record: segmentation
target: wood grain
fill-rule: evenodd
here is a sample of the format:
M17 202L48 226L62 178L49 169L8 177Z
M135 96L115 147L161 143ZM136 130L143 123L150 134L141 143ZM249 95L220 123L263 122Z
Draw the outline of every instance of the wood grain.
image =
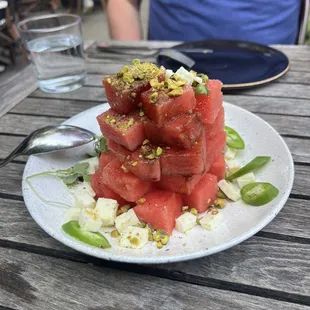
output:
M29 133L38 128L48 125L56 125L64 121L67 117L58 118L41 116L21 115L7 114L2 117L0 124L0 133L22 134ZM266 121L277 130L280 134L301 136L309 138L310 136L310 124L309 117L302 117L282 115L273 115L257 113L257 115ZM99 102L94 101L94 105L96 105L103 102Z
M279 310L288 307L292 309L307 309L307 307L279 301L229 291L225 292L217 289L183 283L125 272L102 267L72 262L14 250L8 250L0 254L0 297L0 302L5 306L26 310L44 309L105 310L112 310L132 309L139 310L146 309L155 310L159 309L170 310L194 309L254 309L265 309L268 304L268 309L275 309Z
M15 106L37 88L34 70L32 66L28 66L17 74L10 78L7 82L0 86L0 117Z

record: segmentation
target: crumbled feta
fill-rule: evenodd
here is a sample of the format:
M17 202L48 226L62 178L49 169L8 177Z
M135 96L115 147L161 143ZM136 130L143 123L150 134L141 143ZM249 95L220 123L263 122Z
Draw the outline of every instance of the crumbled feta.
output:
M167 69L165 72L166 77L170 78L174 73L172 70Z
M136 226L140 224L140 222L133 209L131 209L126 212L116 217L115 222L115 226L118 231L121 232L129 226Z
M73 220L77 221L79 220L80 210L81 210L80 208L72 207L65 211L63 218L65 224L66 223L70 221L75 221Z
M203 81L202 78L196 76L192 73L187 70L184 67L180 67L175 73L176 76L183 80L187 82L187 84L192 85L193 82L195 81L199 83L200 85Z
M199 222L202 227L203 228L209 230L213 230L217 228L222 222L223 221L223 217L222 213L218 210L215 210L216 212L213 211L209 212L201 218L200 217Z
M226 163L227 169L230 174L234 173L241 168L240 164L235 160L226 160Z
M241 197L239 188L235 185L231 183L230 183L223 179L218 182L219 189L220 188L228 198L234 201L236 201L240 199Z
M189 212L186 212L184 213L176 219L176 227L174 228L180 232L184 233L193 228L197 223L197 216L196 216Z
M95 209L97 211L102 222L102 226L107 227L114 226L114 224L117 212L118 207L118 203L116 200L104 198L99 198L97 201Z
M128 226L127 228L123 230L120 234L119 245L122 247L135 249L139 249L146 245L148 241L148 237L149 233L148 234L148 229L139 227L132 226Z
M248 173L236 179L238 185L240 189L246 185L252 183L256 181L255 177L253 173L254 172L249 172L251 173Z
M227 147L225 153L224 158L225 156L225 160L230 160L234 159L235 156L237 152L237 150L233 148Z
M84 208L80 210L79 221L80 229L92 232L98 232L100 229L102 225L102 222L98 213L97 210L90 208Z
M89 165L88 170L87 168L87 173L90 174L94 174L99 168L99 160L97 156L93 157L91 157L91 158L80 161L79 163L88 163Z

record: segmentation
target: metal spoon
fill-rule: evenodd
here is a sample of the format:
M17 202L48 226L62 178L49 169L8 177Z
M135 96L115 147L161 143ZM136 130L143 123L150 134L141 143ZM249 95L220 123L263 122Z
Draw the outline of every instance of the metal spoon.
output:
M67 125L61 125L59 126L47 126L37 130L33 132L16 148L13 151L9 156L2 160L0 160L0 168L4 166L18 156L23 155L31 155L52 152L64 149L72 148L83 145L95 140L96 136L93 132L79 127Z

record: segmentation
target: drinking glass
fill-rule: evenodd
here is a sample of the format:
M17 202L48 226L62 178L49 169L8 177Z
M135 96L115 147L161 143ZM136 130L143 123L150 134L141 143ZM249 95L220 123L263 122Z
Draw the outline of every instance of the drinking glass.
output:
M81 24L81 17L70 14L53 14L51 15L44 15L38 16L21 21L18 26L23 42L30 55L35 68L38 85L42 91L50 93L60 93L72 91L78 89L84 84L86 76L86 68L84 56L83 43Z

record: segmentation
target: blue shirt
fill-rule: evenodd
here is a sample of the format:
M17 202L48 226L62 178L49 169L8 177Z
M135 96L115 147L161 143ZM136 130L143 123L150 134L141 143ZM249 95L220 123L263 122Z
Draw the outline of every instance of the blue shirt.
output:
M266 44L295 44L297 38L301 0L151 0L149 27L149 40L191 41L209 39L226 39L243 40Z

